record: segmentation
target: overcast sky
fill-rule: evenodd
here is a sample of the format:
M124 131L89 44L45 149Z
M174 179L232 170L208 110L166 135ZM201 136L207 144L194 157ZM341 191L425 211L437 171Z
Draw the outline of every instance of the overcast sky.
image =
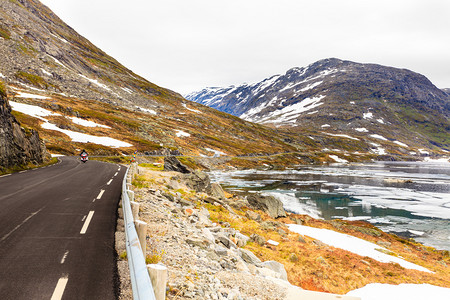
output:
M284 74L289 68L306 66L320 59L332 57L364 63L374 63L401 68L406 68L425 75L439 88L450 88L450 0L291 0L158 0L41 0L62 19L82 35L130 69L154 83L184 94L210 86L223 86L257 82L276 74Z

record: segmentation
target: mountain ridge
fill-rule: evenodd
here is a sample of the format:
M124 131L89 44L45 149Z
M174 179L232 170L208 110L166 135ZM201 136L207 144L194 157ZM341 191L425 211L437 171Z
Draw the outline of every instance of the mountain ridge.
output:
M364 64L332 58L320 60L305 67L295 67L290 69L283 75L274 75L258 83L224 88L207 89L187 95L186 99L199 103L236 115L247 120L280 128L291 128L288 130L306 129L318 132L324 128L335 129L332 134L356 134L360 136L366 130L374 135L393 135L388 133L393 129L405 137L403 143L412 136L420 140L419 144L423 147L448 149L450 145L449 132L450 103L448 94L434 86L425 76L408 70L372 64Z

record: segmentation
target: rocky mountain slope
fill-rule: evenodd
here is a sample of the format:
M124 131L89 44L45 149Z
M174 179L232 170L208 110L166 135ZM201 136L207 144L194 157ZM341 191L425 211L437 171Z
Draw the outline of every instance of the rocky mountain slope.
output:
M81 36L37 0L0 1L0 53L2 60L0 67L0 76L8 89L15 116L27 128L37 130L52 153L74 154L82 147L95 154L115 154L132 153L136 150L143 152L199 154L212 156L216 153L241 154L260 152L270 153L291 151L295 148L285 143L284 138L274 130L250 123L207 107L189 102L176 93L156 85L135 74ZM121 142L113 146L107 138L113 138ZM24 108L23 104L32 105Z
M11 108L6 99L3 85L0 81L0 172L1 172L8 168L16 166L22 166L31 163L38 164L44 161L46 151L39 138L39 136L36 131L28 131L21 127L20 125L11 113Z
M422 148L448 151L450 147L450 97L446 92L435 87L425 76L406 70L372 64L363 64L331 58L318 61L306 67L289 69L284 75L276 75L257 83L223 88L208 88L186 95L187 99L233 114L249 121L288 129L292 132L300 133L306 131L322 136L327 135L350 141L359 141L363 149L385 152L388 147L388 151L425 153Z

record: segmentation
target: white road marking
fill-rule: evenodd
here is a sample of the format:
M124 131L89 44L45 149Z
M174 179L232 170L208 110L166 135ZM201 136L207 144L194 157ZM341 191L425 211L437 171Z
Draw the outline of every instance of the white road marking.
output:
M65 288L68 281L68 276L64 276L59 279L55 289L51 298L51 300L61 300L64 293Z
M117 171L114 175L114 177L118 175L118 173Z
M0 176L0 178L10 176L12 174L8 174ZM117 174L117 173L116 172L116 174Z
M108 181L107 185L110 185L113 180L112 178L110 181Z
M87 216L85 215L84 214L82 221L83 222L84 222Z
M0 242L2 242L9 237L12 233L18 229L30 219L35 215L40 212L43 208L41 208L41 209L33 213L25 219L22 223L18 225L12 230L0 239Z
M96 199L99 199L97 200L101 199L102 196L105 191L106 190L101 190L99 194Z
M61 264L65 264L64 263L69 253L69 250L67 250L62 258L60 262Z
M95 211L90 211L84 224L80 232L80 234L85 234L89 225L90 222L93 216L94 212Z

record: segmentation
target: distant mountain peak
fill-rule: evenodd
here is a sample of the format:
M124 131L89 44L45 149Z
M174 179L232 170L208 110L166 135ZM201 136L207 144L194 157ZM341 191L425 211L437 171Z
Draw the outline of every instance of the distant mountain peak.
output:
M283 75L275 75L253 84L222 88L211 91L194 92L188 95L187 99L233 114L249 121L280 127L336 130L342 132L368 136L377 134L395 128L406 136L408 132L417 130L418 138L422 140L430 138L430 142L448 147L450 141L448 137L450 109L449 96L446 91L438 89L423 75L407 70L373 64L364 64L333 58L326 58L313 63L305 67L295 67L290 69ZM370 112L374 118L363 118ZM427 132L427 128L434 128L436 132ZM421 123L424 119L429 123L425 125Z

